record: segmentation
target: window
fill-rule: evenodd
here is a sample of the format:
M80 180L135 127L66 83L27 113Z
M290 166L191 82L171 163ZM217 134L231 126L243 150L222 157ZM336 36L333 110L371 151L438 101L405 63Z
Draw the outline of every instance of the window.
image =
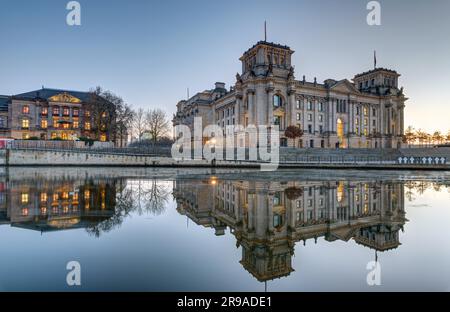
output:
M57 133L56 132L52 132L51 135L51 139L56 139L57 137Z
M21 124L22 128L26 129L29 128L29 119L24 119L26 118L22 119Z
M296 114L297 118L297 121L301 120L301 114L299 113Z
M107 139L105 134L101 134L100 139L101 142L106 142Z
M279 116L274 116L273 121L274 125L276 125L280 126L281 124L281 117Z
M356 115L360 115L360 108L358 105L356 108Z
M364 107L363 110L364 116L367 116L368 115L368 111L367 107Z
M103 112L101 116L103 117L101 118L106 118L107 116L107 112Z
M47 194L48 193L41 193L40 196L40 201L42 202L46 202L48 197Z
M58 128L59 126L59 119L57 118L53 118L53 126L54 128Z
M310 140L310 147L313 148L314 148L314 140ZM312 202L312 201L311 200L311 202Z
M70 109L68 107L64 107L63 110L63 115L65 116L69 116L70 114Z
M376 115L376 109L374 108L373 107L372 112L373 117L377 116Z
M375 127L376 127L376 120L373 120L372 122L372 126Z
M75 129L79 128L79 122L78 121L74 121L73 124L73 128Z
M300 109L300 100L296 100L296 109Z
M324 110L324 108L323 110L324 106L322 102L321 101L318 105L318 110L321 112L325 111Z
M65 131L63 134L62 132L61 138L64 140L68 140L68 135Z
M91 130L91 126L90 122L85 122L85 130Z
M23 133L22 138L22 139L27 140L29 139L29 134L27 133Z
M280 95L274 95L273 98L273 106L276 107L281 107L282 105L282 99Z
M319 115L319 122L323 122L323 115Z
M319 127L319 133L322 134L323 132L323 127L321 124Z
M73 116L74 116L78 117L79 115L79 109L73 109Z
M85 115L86 117L90 117L91 113L90 115L90 111L86 110L85 113Z
M368 120L366 117L364 120L364 126L367 127L368 125Z
M60 114L60 110L59 107L55 106L54 108L53 106L52 113L54 115L59 115Z
M308 125L308 133L312 134L313 130L312 132L312 125Z
M42 109L41 107L41 115L48 115L48 108L47 107L43 107Z
M29 200L29 194L27 193L22 193L21 196L21 203L24 204L28 204Z
M43 129L47 129L48 125L48 121L46 119L42 119L44 120L41 120L41 128Z
M309 110L313 110L313 106L312 101L308 101L307 108Z
M62 125L62 128L65 129L69 129L70 128L70 124L68 122L64 122Z
M375 84L375 80L373 78L371 81L371 85L374 86Z
M24 105L22 108L22 113L25 114L29 114L30 112L30 107L28 105Z
M308 121L312 121L312 114L308 114Z

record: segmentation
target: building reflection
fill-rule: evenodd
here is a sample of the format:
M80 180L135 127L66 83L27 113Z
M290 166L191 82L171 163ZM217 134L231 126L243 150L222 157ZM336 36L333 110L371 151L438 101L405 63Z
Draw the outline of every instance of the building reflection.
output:
M353 240L358 244L380 252L400 247L399 233L406 221L404 206L404 186L402 182L336 181L319 182L305 181L276 182L258 181L222 181L216 178L204 181L178 180L174 183L174 195L179 213L188 217L199 225L214 228L216 235L224 235L227 226L236 239L238 247L242 246L242 257L240 264L260 282L288 276L294 270L291 263L296 243L305 244L309 241L316 242L319 236L330 242L338 240L347 241Z
M119 183L113 180L98 180L100 181L69 179L41 179L30 181L24 180L4 181L0 183L0 224L9 224L14 227L22 228L44 232L83 228L92 228L115 215L116 195Z

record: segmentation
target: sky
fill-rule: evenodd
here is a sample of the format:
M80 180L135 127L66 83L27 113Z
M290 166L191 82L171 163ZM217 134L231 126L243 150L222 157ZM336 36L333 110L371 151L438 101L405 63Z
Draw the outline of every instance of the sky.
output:
M68 26L66 22L68 0L0 0L0 94L11 95L38 89L42 87L86 91L96 86L101 86L121 96L134 107L163 108L170 116L176 111L176 102L186 98L188 87L191 94L212 88L216 81L223 81L229 86L234 83L236 73L242 69L239 60L241 54L258 41L264 39L264 21L267 21L268 41L290 46L294 50L293 61L298 79L305 75L307 80L350 79L356 74L373 68L373 50L377 51L378 66L397 70L401 75L399 85L403 86L408 100L405 110L405 125L430 131L449 131L450 65L450 0L381 0L381 26L369 26L366 21L368 0L218 0L81 0L81 26Z

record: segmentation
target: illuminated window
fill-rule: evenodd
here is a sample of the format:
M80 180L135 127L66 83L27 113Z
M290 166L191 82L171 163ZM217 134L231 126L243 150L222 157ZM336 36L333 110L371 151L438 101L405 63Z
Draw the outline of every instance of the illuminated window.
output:
M368 120L366 117L364 120L364 126L368 126Z
M73 111L72 115L75 116L79 116L79 109L73 109Z
M91 130L91 126L90 122L85 122L85 130Z
M76 200L74 201L78 200L79 195L78 192L75 192L73 195L73 200Z
M85 199L89 199L90 197L90 191L89 190L85 190L84 193L84 197Z
M85 111L85 116L88 117L90 117L90 111L85 110L87 111Z
M66 122L62 124L62 128L65 129L69 129L70 128L70 124L67 122Z
M101 118L106 118L107 117L107 113L105 112L103 112L101 116L103 117Z
M69 116L70 114L70 109L68 107L64 107L63 110L63 115L65 116Z
M52 113L54 115L59 115L60 114L60 110L59 107L55 106L54 108L53 106Z
M297 113L297 120L301 120L301 114L299 113Z
M40 197L40 201L42 202L46 202L48 198L47 193L41 193Z
M59 126L59 119L57 118L53 118L53 126L54 128L58 128Z
M342 203L344 201L345 195L345 187L344 182L339 182L337 189L337 199L339 203Z
M22 128L29 128L29 120L24 118L21 122Z
M44 115L48 115L48 108L47 107L43 107L42 109L41 107L41 114Z
M22 138L26 140L30 139L29 138L29 134L27 133L23 133Z
M364 107L363 110L364 116L367 116L368 115L368 111L367 107Z
M79 127L79 122L78 121L74 121L73 124L73 128L76 129Z
M21 196L21 203L23 204L27 204L29 201L29 194L27 193L22 193Z
M42 207L40 210L41 215L46 215L47 213L47 208L46 207Z
M368 136L368 130L366 127L364 130L364 136Z
M48 121L46 119L42 119L44 120L41 120L41 128L43 129L47 129L48 125Z
M51 135L51 139L56 139L57 137L57 133L56 132L52 132Z
M101 142L106 142L107 138L105 134L101 134L100 139Z
M24 105L22 108L22 113L25 114L29 114L30 112L30 107L28 105Z
M67 193L66 191L62 193L62 199L68 199L69 197L68 191Z
M66 133L62 133L61 138L63 140L68 140L68 134Z
M28 216L29 214L29 209L27 208L23 208L22 211L22 216Z
M55 195L54 193L52 197L54 202L58 201L59 197L59 196L56 192Z

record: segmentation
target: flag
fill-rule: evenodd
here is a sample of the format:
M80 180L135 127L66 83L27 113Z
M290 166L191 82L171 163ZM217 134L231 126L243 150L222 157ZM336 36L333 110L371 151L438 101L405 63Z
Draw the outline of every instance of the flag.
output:
M374 51L374 68L375 70L377 65L376 50L374 50Z

